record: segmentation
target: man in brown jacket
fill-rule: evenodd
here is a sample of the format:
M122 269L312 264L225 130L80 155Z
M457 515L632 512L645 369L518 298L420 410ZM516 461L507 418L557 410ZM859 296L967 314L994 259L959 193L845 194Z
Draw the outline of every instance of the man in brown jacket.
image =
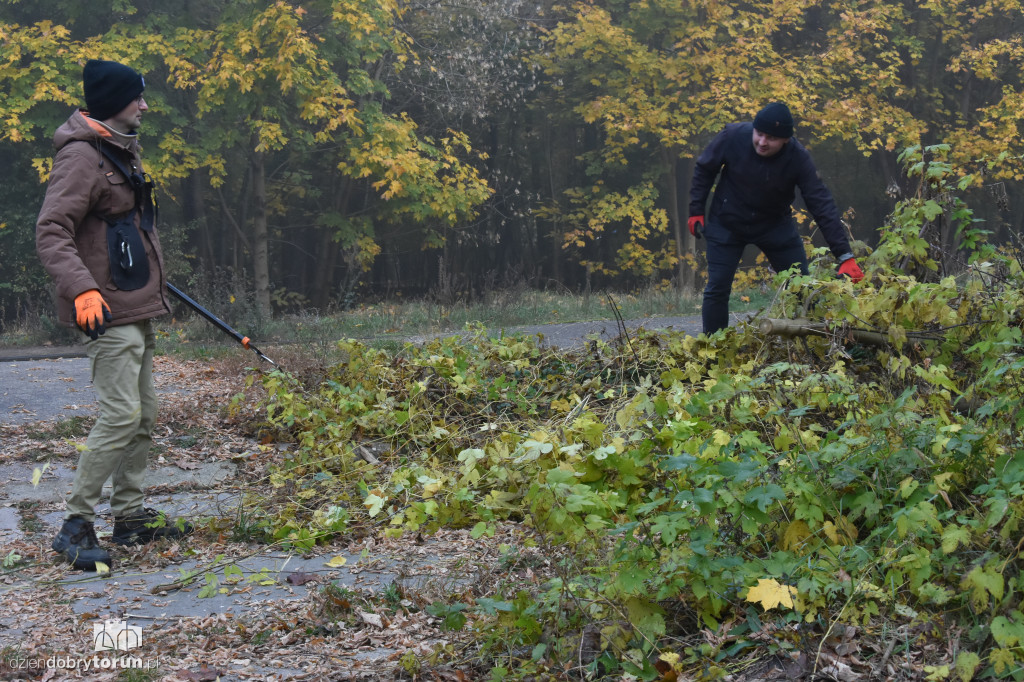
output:
M112 476L111 508L114 515L113 542L128 545L164 537L177 538L192 530L190 524L170 522L163 514L144 507L142 486L158 405L151 371L155 338L153 318L169 312L162 255L156 228L152 186L142 167L136 132L146 109L143 77L131 68L112 61L89 60L82 74L87 109L76 110L53 136L57 151L36 228L37 252L46 270L55 279L60 321L77 326L88 336L85 343L101 411L79 460L63 526L51 545L78 569L95 570L97 562L110 565L110 553L97 542L94 528L95 510L105 481Z

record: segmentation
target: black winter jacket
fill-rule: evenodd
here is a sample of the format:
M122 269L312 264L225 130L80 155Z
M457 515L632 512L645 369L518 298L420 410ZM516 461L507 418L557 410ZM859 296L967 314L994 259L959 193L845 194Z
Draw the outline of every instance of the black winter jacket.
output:
M690 189L689 216L705 215L707 201L716 177L720 175L708 215L729 230L746 237L754 237L774 228L791 217L796 188L800 189L803 200L835 256L839 257L852 252L833 197L820 178L809 153L796 138L792 139L773 157L760 157L753 147L753 123L728 124L712 141L698 158Z

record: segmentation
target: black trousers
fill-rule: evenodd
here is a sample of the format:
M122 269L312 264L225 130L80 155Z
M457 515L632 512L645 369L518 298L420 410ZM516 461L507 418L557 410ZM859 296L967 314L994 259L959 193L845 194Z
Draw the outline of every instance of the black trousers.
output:
M762 250L773 268L779 273L799 264L802 273L806 275L808 271L806 252L794 220L788 219L759 233L748 235L733 232L712 219L707 222L705 233L708 279L703 295L702 320L704 333L710 334L729 325L729 300L735 274L746 246L751 244Z

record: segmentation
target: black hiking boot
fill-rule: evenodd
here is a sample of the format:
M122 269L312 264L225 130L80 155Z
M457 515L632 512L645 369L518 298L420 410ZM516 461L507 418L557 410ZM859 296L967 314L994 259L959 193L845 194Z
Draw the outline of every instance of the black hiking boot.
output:
M111 562L111 557L108 551L99 545L92 522L76 516L65 520L60 530L50 545L53 550L63 555L77 570L96 571L96 563L101 562L110 568Z
M145 544L157 539L179 539L193 532L193 525L185 521L177 522L167 517L164 513L147 508L143 508L129 516L123 517L115 517L114 529L111 540L120 545Z

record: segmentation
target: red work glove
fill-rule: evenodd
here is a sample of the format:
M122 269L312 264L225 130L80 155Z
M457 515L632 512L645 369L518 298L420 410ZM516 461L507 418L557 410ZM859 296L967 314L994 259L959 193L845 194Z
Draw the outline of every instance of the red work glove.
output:
M858 283L864 278L864 274L854 258L849 258L840 264L838 270L839 275L848 277L853 283Z
M689 233L699 240L703 237L704 225L704 215L691 216L688 221Z
M77 325L95 341L99 336L105 333L105 324L111 321L111 313L109 307L103 299L98 290L94 289L84 292L76 297L74 303Z

